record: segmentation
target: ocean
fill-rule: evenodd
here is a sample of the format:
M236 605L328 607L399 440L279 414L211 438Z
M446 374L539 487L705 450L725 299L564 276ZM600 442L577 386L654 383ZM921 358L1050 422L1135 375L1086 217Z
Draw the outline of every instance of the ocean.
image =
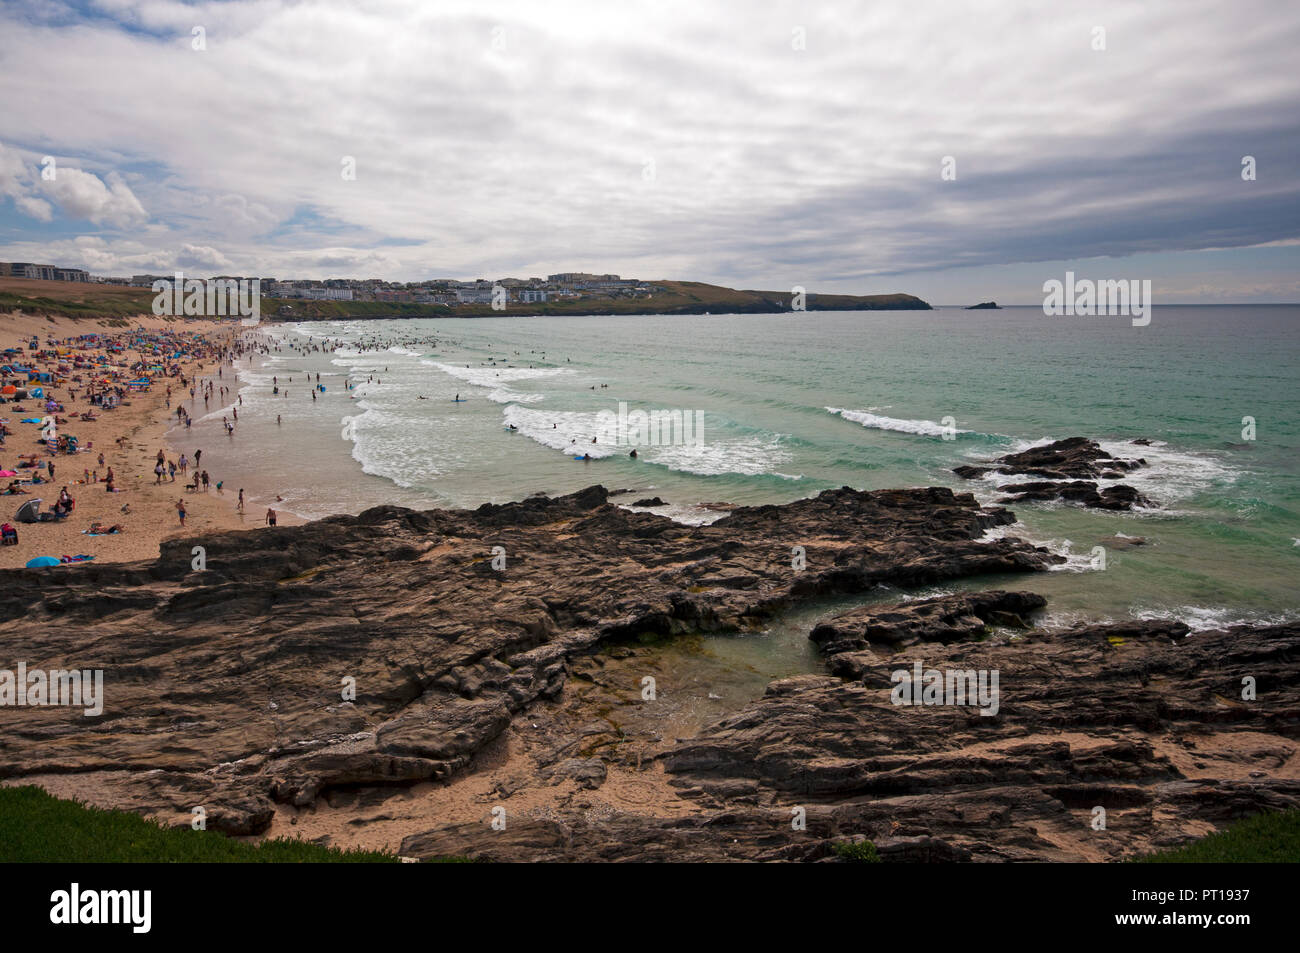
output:
M1015 586L1047 595L1046 624L1173 616L1196 628L1300 617L1300 386L1300 306L1156 306L1146 328L1121 317L1045 317L1040 307L918 312L820 312L744 315L426 319L261 325L254 333L274 350L239 362L239 426L225 437L217 404L194 411L194 428L170 435L178 451L202 448L204 466L231 491L245 486L251 517L270 505L312 518L388 503L417 507L463 507L573 491L594 484L633 491L616 502L660 496L659 512L688 523L716 519L725 511L705 504L777 504L843 485L866 489L939 484L995 501L993 481L959 479L951 468L1066 436L1092 436L1116 456L1145 458L1151 466L1125 478L1156 505L1131 512L1092 511L1066 505L1015 504L1019 524L1005 530L1070 557L1061 570L1040 576L982 579L947 588ZM708 642L757 679L817 667L806 636L808 621L837 607L829 603L777 622L760 636ZM673 411L702 424L702 438L674 445L641 447L633 460L609 425L623 403L625 411Z

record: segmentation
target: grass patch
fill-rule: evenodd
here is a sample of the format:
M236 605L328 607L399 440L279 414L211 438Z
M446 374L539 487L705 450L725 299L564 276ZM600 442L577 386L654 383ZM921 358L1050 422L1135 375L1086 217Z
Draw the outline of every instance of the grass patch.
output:
M882 863L874 844L868 840L854 842L840 842L833 845L833 851L843 861L853 863Z
M1300 808L1285 811L1263 813L1234 824L1225 830L1211 834L1193 843L1132 859L1138 863L1294 863L1300 861Z
M101 809L55 798L36 786L0 787L0 860L19 863L128 863L132 862L193 863L397 863L397 855L384 852L336 849L302 841L275 839L254 844L234 840L217 832L167 828L133 813Z

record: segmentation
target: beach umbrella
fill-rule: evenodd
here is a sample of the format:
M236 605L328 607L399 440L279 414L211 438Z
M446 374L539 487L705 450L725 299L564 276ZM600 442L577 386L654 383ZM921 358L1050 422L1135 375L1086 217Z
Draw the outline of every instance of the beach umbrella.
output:
M60 565L60 559L48 556L34 557L26 563L26 568L41 568Z

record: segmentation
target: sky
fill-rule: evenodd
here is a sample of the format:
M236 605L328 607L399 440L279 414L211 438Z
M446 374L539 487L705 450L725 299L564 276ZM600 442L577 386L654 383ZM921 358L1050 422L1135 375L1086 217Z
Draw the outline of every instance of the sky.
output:
M742 288L857 293L912 292L936 304L1041 304L1043 282L1072 270L1080 277L1151 279L1156 303L1300 302L1300 5L1275 0L1098 2L709 2L501 2L490 0L239 0L193 4L168 0L2 0L0 17L0 260L50 262L106 275L177 271L274 277L501 278L579 271L703 281Z

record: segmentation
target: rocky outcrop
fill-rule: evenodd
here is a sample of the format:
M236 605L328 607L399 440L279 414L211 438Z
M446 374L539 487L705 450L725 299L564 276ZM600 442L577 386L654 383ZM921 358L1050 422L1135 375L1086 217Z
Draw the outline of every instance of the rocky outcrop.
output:
M1061 501L1101 509L1128 510L1135 506L1151 507L1151 502L1131 487L1123 484L1113 484L1102 488L1096 481L1100 479L1119 479L1126 473L1147 466L1145 459L1124 459L1113 457L1095 441L1082 437L1073 437L998 458L988 465L965 465L954 468L953 473L968 479L993 474L1036 476L1038 481L1000 485L999 491L1008 495L1000 499L1000 503Z
M783 506L741 507L709 526L684 526L659 516L615 507L600 486L569 495L459 511L416 512L388 506L299 526L168 541L156 562L0 572L0 658L48 668L103 669L106 695L102 717L56 708L0 708L0 778L95 774L102 802L164 813L204 805L217 828L245 834L263 829L277 804L305 809L334 788L446 781L462 772L523 713L560 696L576 659L613 640L754 628L781 610L822 596L864 592L881 584L916 585L986 573L1033 572L1060 559L1019 540L980 541L987 528L1013 522L1013 514L943 488L866 492L843 488ZM590 765L555 769L588 785L599 781ZM193 547L203 546L206 570L195 571Z
M931 598L887 605L870 605L844 613L816 626L809 635L826 656L829 670L838 677L859 678L866 667L880 662L881 656L923 641L952 642L982 639L991 634L994 627L1028 628L1027 617L1047 604L1043 597L1034 593L995 590Z
M343 811L349 829L388 825L403 856L467 855L498 860L838 860L840 848L869 838L884 861L1107 860L1182 842L1249 813L1300 804L1293 768L1300 736L1300 625L1191 633L1178 622L1125 622L1046 632L1033 626L1042 598L1028 591L970 592L849 609L812 628L832 672L777 679L716 716L696 719L678 736L663 712L692 710L679 685L694 676L661 672L665 650L700 632L746 632L810 600L993 573L1035 572L1061 559L1017 540L981 541L987 528L1012 522L1011 513L941 489L865 492L841 489L783 506L741 507L709 526L688 526L610 505L598 486L566 497L427 514L387 506L302 526L168 542L157 562L0 573L0 657L47 668L104 670L104 715L91 719L70 708L0 708L0 779L37 782L103 806L126 807L184 825L201 805L212 828L247 836ZM920 671L972 673L975 688L997 688L967 704L895 704L895 687ZM193 571L193 546L205 547L207 570ZM660 674L658 700L637 693Z
M1072 481L1061 483L1046 481L1036 481L1028 483L1003 485L997 490L1010 495L999 498L999 503L1050 502L1062 501L1093 508L1115 510L1130 510L1134 506L1150 507L1152 503L1129 485L1115 484L1100 489L1096 482L1084 481Z
M935 635L958 640L947 644L925 640L898 654L883 654L853 682L811 675L773 683L764 698L679 745L667 758L667 770L703 803L722 809L739 782L757 786L751 802L772 812L767 856L818 840L823 851L842 835L926 837L974 860L1110 859L1177 843L1237 817L1267 809L1300 806L1300 784L1288 767L1300 747L1300 626L1242 627L1190 636L1181 623L1133 622L970 642L937 611ZM969 705L893 703L894 673L911 673L917 661L926 669L998 673L999 711L987 717ZM798 805L834 820L823 836L776 835L778 805ZM1244 678L1255 679L1256 698L1242 700ZM1096 807L1106 812L1105 830L1093 828ZM960 612L960 598L947 607Z
M885 650L852 681L821 674L772 681L763 697L667 748L661 759L674 787L698 809L688 816L576 810L518 818L499 831L482 822L441 825L407 836L401 853L427 857L455 853L493 860L821 861L838 859L837 847L868 839L885 862L1097 861L1118 859L1186 842L1252 813L1300 806L1300 784L1291 768L1300 745L1300 625L1193 633L1177 622L1136 622L1081 626L1061 632L1006 630L972 643L971 628L950 624L968 608L1012 604L1020 593L974 594L929 600L929 611L913 611L910 602L843 614L833 624L850 631L887 625L895 615L905 631L926 618L937 623L903 653ZM894 673L909 674L919 661L925 669L998 673L999 711L986 716L970 705L893 703ZM1244 678L1255 678L1256 697L1242 698Z

